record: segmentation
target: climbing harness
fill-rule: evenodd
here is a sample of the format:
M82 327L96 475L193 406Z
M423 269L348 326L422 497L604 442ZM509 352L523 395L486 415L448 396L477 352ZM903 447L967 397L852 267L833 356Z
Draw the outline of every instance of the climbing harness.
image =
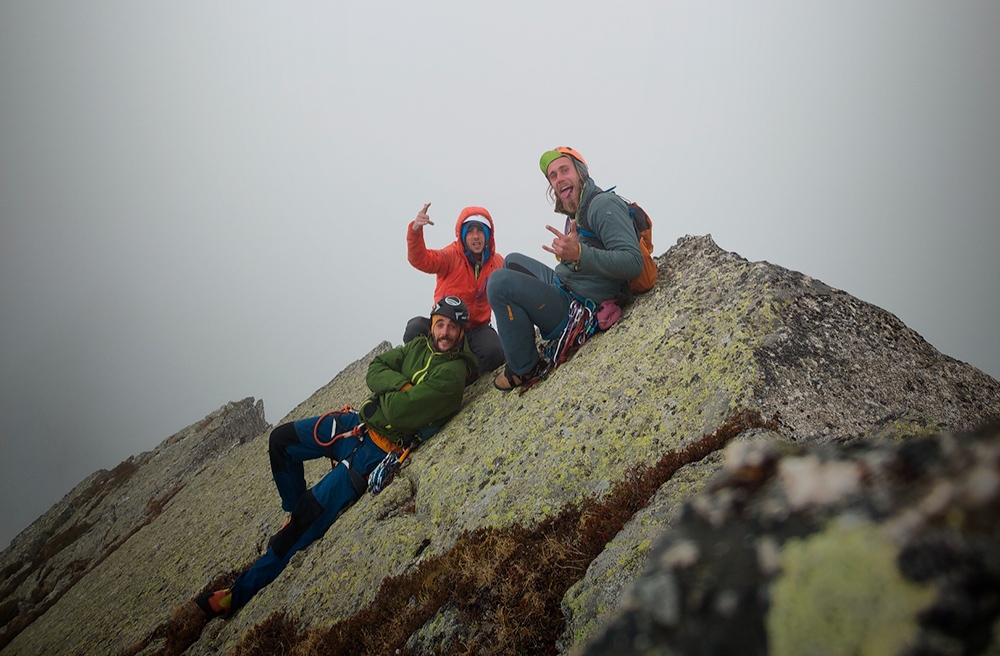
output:
M390 484L400 469L403 462L411 451L410 446L400 452L389 451L385 457L366 479L352 467L351 462L355 453L360 445L360 442L346 458L338 462L331 457L331 469L342 463L347 467L351 485L359 495L363 494L366 490L376 496ZM319 417L314 426L313 435L314 439L318 445L325 448L330 446L339 439L347 437L356 437L362 435L365 431L365 425L359 421L352 429L333 435L329 441L322 441L318 434L319 425L326 417L333 416L338 417L345 414L359 414L353 406L346 404L340 410L327 412ZM387 445L379 444L379 440L374 438L373 432L369 430L369 436L381 448L385 449ZM337 425L334 420L334 431Z
M347 437L359 437L365 432L365 425L359 421L352 429L338 434L333 434L329 441L324 441L320 439L318 432L319 425L327 417L331 416L338 417L345 414L359 415L355 408L349 404L345 404L340 410L332 411L325 413L318 418L314 426L313 435L315 442L323 448L330 447L339 439ZM364 476L357 472L352 465L353 458L361 444L360 439L352 451L344 458L338 461L330 456L331 469L335 469L340 464L344 464L347 469L351 486L359 496L363 494L367 487L367 481ZM337 428L336 418L333 423L333 428L331 432Z
M596 307L592 301L579 299L575 297L570 300L569 316L566 327L559 336L544 343L541 348L539 365L532 376L526 378L518 391L519 395L523 395L525 391L546 377L556 368L568 360L598 328L598 315Z

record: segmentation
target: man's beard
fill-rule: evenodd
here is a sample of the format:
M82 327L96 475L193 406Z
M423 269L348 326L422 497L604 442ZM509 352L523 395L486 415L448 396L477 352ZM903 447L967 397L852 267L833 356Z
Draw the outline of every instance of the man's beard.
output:
M574 216L579 208L579 195L572 197L565 201L557 196L556 204L555 208L557 212L570 216Z
M450 341L445 338L440 338L436 340L432 340L433 346L435 351L440 352L446 352L455 349L461 341L462 337L460 335L454 342ZM450 344L447 348L443 348L442 345L443 342L447 342Z

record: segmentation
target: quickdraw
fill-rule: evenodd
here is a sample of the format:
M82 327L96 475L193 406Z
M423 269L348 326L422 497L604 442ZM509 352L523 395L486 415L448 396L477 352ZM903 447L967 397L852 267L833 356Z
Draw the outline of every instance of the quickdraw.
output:
M596 309L590 301L582 302L575 299L570 302L569 320L562 334L555 340L551 340L545 345L544 354L547 364L545 375L565 362L584 344L586 340L596 332L598 325Z
M373 495L377 495L387 487L392 481L401 468L403 462L410 452L411 448L406 448L401 455L390 451L382 461L371 473L368 478L368 491Z

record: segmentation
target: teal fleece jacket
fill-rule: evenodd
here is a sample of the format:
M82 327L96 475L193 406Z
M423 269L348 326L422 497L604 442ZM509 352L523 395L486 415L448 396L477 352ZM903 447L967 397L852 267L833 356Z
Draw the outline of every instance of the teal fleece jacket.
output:
M601 193L592 178L587 177L579 206L584 207L588 198L593 197L587 210L587 218L592 232L596 233L605 248L601 248L592 240L580 235L581 254L577 263L561 262L555 268L556 274L565 287L574 293L597 304L616 297L622 290L623 283L640 275L643 265L642 256L637 235L625 201L613 193ZM571 217L578 230L579 226L576 215Z
M440 427L460 409L468 371L477 371L477 361L463 340L462 347L443 353L434 351L427 336L419 336L406 344L375 357L368 367L366 382L373 394L358 408L364 423L386 438L401 444L423 429ZM407 382L413 386L404 392L400 390Z

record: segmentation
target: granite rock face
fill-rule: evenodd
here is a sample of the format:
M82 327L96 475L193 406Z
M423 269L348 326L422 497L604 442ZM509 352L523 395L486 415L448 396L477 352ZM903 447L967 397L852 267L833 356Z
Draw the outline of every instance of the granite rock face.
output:
M628 338L622 340L622 363L642 359L665 371L648 379L654 395L661 384L671 389L662 400L669 417L698 415L709 410L700 432L710 433L726 413L743 406L759 409L764 416L780 415L780 440L808 444L892 435L901 438L931 434L944 427L965 431L1000 418L1000 383L976 369L940 353L891 314L802 274L764 262L749 262L730 252L722 251L707 237L684 237L664 257L657 289L634 305L627 317ZM579 585L570 590L565 605L569 628L562 646L577 644L591 635L620 600L624 588L617 582L634 578L645 561L653 536L671 525L683 500L701 488L720 465L708 459L681 472L597 559ZM671 486L680 488L677 494L667 494Z
M794 448L893 437L906 442L946 430L961 432L1000 418L1000 384L973 367L941 354L887 312L801 274L764 262L750 262L717 246L710 237L685 237L659 258L660 279L654 289L637 300L611 330L594 336L571 360L523 395L496 393L487 375L467 389L463 409L435 438L415 452L391 486L379 496L367 495L342 515L324 538L296 555L284 573L229 621L209 623L185 654L228 653L247 632L280 610L294 617L302 630L324 627L352 615L371 601L384 578L411 571L426 559L448 552L464 532L487 527L530 526L588 498L599 497L636 466L699 441L744 408L779 418L775 431L748 431L738 442L763 437ZM221 573L237 570L256 558L284 519L268 468L266 428L250 440L221 449L179 482L164 480L152 498L162 500L157 515L74 581L74 585L11 639L2 654L46 654L55 645L72 644L80 654L156 653L162 646L161 628L175 607L188 601ZM681 468L607 545L561 602L567 630L554 648L567 653L594 639L615 615L661 536L677 523L681 508L721 470L722 454L717 452ZM372 357L392 346L385 342L346 369L278 423L311 416L365 399L364 373ZM445 608L412 641L411 646L442 644L468 627ZM235 480L241 491L222 504L207 502ZM328 471L328 462L313 462L306 469L311 483Z
M3 628L0 632L0 644L5 644L37 617L46 617L64 596L83 580L94 577L105 561L115 559L116 552L143 530L157 521L164 508L208 465L267 430L262 401L247 400L230 403L165 440L153 450L128 459L110 471L101 470L87 478L13 540L0 559ZM124 567L118 574L142 576L144 563L140 561ZM174 530L183 532L184 526L175 526ZM100 612L100 608L90 608L89 612Z

